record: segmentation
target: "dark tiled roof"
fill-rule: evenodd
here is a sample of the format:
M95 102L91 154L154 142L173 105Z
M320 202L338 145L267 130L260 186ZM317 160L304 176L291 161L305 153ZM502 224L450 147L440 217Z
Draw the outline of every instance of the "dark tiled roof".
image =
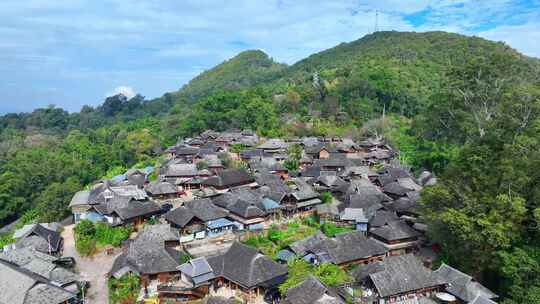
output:
M227 252L221 255L209 258L208 261L214 271L215 277L223 277L230 281L234 282L246 288L252 288L258 286L265 286L270 282L274 285L281 283L287 273L287 267L273 261L267 257L261 254L255 249L239 243L235 241Z
M60 287L56 286L46 278L27 269L17 266L17 265L0 259L0 303L18 304L35 303L59 304L72 299L77 298L75 294Z
M164 216L166 220L179 226L183 227L189 223L193 218L197 218L204 222L221 218L225 217L227 214L227 212L213 204L209 199L200 199L187 202L183 206L170 211Z
M253 177L246 171L242 169L228 169L220 172L215 176L209 178L203 181L202 184L210 186L218 187L222 188L224 187L228 187L236 185L247 184L251 183L255 181Z
M173 235L171 228L167 225L156 225L157 227L150 226L145 227L130 244L127 252L122 254L116 259L110 272L111 275L115 275L116 272L126 267L132 271L142 274L152 274L172 272L176 272L182 257L185 253L165 246L165 241L169 241Z
M383 192L389 194L399 196L404 196L406 193L412 191L402 186L396 181L397 182L392 182L383 186Z
M368 232L373 235L388 241L396 241L420 236L421 234L415 230L411 228L408 224L401 220L398 220L387 223L387 225L372 229Z
M477 282L470 276L444 263L434 272L438 275L440 279L449 283L447 291L465 302L471 302L479 296L488 299L496 298L497 295ZM482 299L480 299L478 303L481 303Z
M321 282L317 278L310 276L300 284L286 291L285 295L284 304L305 304L328 303L345 303L339 296L330 290Z
M303 257L309 253L318 254L326 254L330 256L330 261L338 265L374 256L385 254L387 250L384 246L371 239L364 236L362 232L356 231L338 234L335 238L329 238L319 231L314 235L299 241L293 243L289 246L298 257Z
M384 266L384 270L370 275L371 280L372 280L380 296L385 297L413 291L424 288L435 287L446 283L430 270L422 265L421 261L412 254L406 254L408 255L394 256L387 257L383 262Z
M395 212L382 210L378 210L375 214L371 219L369 223L371 227L380 227L385 225L391 222L395 221L399 219Z
M148 184L145 188L146 191L152 195L161 195L174 194L178 192L178 190L176 186L171 183L162 181L153 181Z
M62 240L60 233L52 230L47 229L39 224L35 224L28 232L17 241L17 247L32 247L39 251L44 252L49 252L49 245L52 252L57 252L60 248L60 244Z
M351 273L351 274L355 281L359 283L368 278L372 274L383 271L385 269L384 267L384 263L381 261L376 261L366 264L358 265Z

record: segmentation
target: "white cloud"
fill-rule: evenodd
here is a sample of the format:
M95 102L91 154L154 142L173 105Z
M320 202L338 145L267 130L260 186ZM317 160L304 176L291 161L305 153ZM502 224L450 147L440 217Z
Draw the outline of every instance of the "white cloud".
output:
M521 25L496 27L490 30L477 33L477 35L491 40L502 41L514 48L529 56L540 58L540 50L539 46L540 36L540 22L531 22Z
M118 86L111 92L107 94L106 93L106 97L114 96L120 94L124 95L128 99L129 99L133 98L136 94L132 87L126 86Z

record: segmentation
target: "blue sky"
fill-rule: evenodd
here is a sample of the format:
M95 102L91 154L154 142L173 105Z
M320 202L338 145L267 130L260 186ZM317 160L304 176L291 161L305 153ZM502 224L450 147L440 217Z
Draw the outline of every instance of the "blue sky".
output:
M0 8L0 113L26 111L52 104L77 112L84 104L96 105L102 102L105 96L119 91L128 94L139 93L149 98L160 96L165 92L177 90L194 76L245 49L262 49L279 62L292 63L310 54L333 46L341 42L354 40L374 30L375 10L379 11L379 30L421 31L442 30L478 36L505 42L527 55L540 57L540 0L515 1L493 0L488 1L446 0L433 1L391 0L369 0L363 1L339 0L114 0L1 0Z

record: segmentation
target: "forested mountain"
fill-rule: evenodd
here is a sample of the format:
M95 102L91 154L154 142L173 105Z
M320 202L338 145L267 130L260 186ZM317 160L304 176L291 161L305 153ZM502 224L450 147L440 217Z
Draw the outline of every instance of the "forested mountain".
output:
M234 57L204 72L197 76L187 84L183 86L179 92L180 95L186 97L188 100L193 101L200 97L207 96L216 91L223 90L233 90L244 89L267 82L276 78L278 73L287 65L275 63L267 54L259 50L249 50L240 53Z
M423 168L435 170L441 183L425 190L422 199L422 216L430 227L432 240L441 245L441 259L471 273L498 292L505 303L540 303L540 135L540 64L538 60L524 56L504 44L477 38L441 32L417 33L378 32L311 56L290 66L277 64L261 51L247 51L199 75L180 90L149 102L140 96L129 100L121 96L112 97L96 108L86 107L79 113L71 113L52 107L25 114L11 114L0 117L0 225L15 219L27 212L26 217L52 220L64 217L70 196L78 189L97 179L136 165L141 166L155 162L160 149L175 142L178 137L190 136L206 129L250 128L265 136L346 134L357 137L364 133L384 134L391 143L401 150L400 158L416 170Z

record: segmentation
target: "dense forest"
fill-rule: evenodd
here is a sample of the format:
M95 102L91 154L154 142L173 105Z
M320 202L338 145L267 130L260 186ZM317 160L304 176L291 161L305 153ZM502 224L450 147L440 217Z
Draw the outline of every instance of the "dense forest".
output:
M540 61L520 54L505 44L443 32L416 33L378 32L311 56L291 66L276 63L261 51L247 51L198 76L178 91L153 100L137 96L129 100L120 95L107 98L100 107L85 107L78 113L70 113L52 106L29 113L4 115L0 120L0 226L23 216L47 221L63 219L68 213L66 207L73 193L95 180L127 168L155 163L161 150L181 137L190 136L206 129L250 128L265 136L346 135L357 138L365 134L383 134L390 143L401 150L400 159L415 170L428 169L437 173L440 183L424 191L421 199L423 219L429 224L431 240L441 246L441 260L470 273L498 293L505 303L540 303L540 131Z

